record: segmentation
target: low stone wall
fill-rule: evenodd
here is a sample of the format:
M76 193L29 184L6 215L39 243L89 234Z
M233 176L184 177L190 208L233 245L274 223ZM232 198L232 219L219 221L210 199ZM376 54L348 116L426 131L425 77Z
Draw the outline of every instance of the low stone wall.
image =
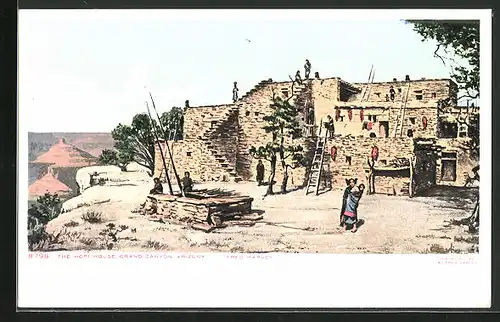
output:
M371 153L372 148L375 144L379 150L379 155L378 160L375 165L377 167L385 167L390 160L397 158L408 158L412 156L413 148L413 140L407 137L397 138L376 138L354 137L337 137L327 141L328 154L333 146L337 148L337 154L334 161L329 155L327 159L332 173L332 185L333 189L344 189L346 184L345 180L351 178L358 178L358 183L363 183L368 188L368 182L369 166L367 161ZM392 191L393 186L400 190L404 184L404 180L397 179L396 175L393 176L383 175L384 180L380 174L375 182L376 184L376 191Z
M221 197L210 196L204 197L192 194L194 196L185 197L166 195L149 195L145 206L146 214L155 219L159 219L190 224L202 224L219 225L228 219L232 219L236 216L240 216L250 214L252 210L251 206L253 198L245 196Z

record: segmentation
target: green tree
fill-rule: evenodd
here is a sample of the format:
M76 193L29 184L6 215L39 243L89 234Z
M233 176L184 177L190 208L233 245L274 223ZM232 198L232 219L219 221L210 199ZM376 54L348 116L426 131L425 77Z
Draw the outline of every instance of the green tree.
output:
M266 195L274 194L273 189L276 167L279 161L284 174L281 186L281 192L285 194L289 176L288 169L297 167L304 160L303 153L303 147L300 145L293 145L293 140L302 137L302 132L298 120L298 112L296 108L286 100L277 97L273 94L272 104L270 106L272 113L264 117L265 124L263 128L267 133L271 134L270 141L265 145L257 147L252 146L249 151L252 156L257 159L264 159L270 162L269 186Z
M435 51L434 56L451 67L450 75L457 83L461 92L458 100L464 98L475 99L480 97L480 67L479 63L480 51L480 42L479 21L467 21L463 20L453 21L426 21L410 20L406 22L413 24L413 30L422 36L422 41L433 40L437 42L437 46ZM478 160L480 147L479 142L479 119L478 115L472 114L463 119L457 118L458 124L468 126L468 135L470 139L465 144L465 148L468 148L471 153L471 157ZM479 198L477 198L476 206L471 216L459 222L468 222L472 230L479 224ZM438 108L446 107L451 102L440 102ZM438 51L443 50L447 57L445 57ZM459 58L462 62L457 62L454 58ZM479 175L475 173L476 178L479 182Z
M134 159L130 158L123 159L123 154L119 154L117 151L108 149L104 149L99 157L99 160L100 164L107 165L112 165L120 167L122 171L126 171L126 168L129 163L133 161L133 160Z
M119 124L112 132L112 136L115 142L114 146L118 152L117 153L117 160L122 164L127 164L134 161L150 170L149 175L152 176L154 172L155 139L154 130L156 123L152 124L152 122L148 115L144 113L134 115L131 125L127 125Z
M451 69L450 73L452 78L458 83L459 89L464 93L459 98L478 98L480 77L479 68L480 47L479 30L479 21L470 21L466 20L448 21L432 20L434 21L416 20L407 20L407 22L413 25L413 30L422 36L422 41L426 41L433 40L437 42L436 49L433 55L440 59L445 65L449 65ZM457 63L456 58L463 61Z
M48 222L58 217L61 212L62 206L62 201L57 194L46 193L46 194L37 198L35 202L31 203L28 210L28 239L29 251L34 250L38 244L47 240L50 236L45 232L45 227Z
M166 135L168 136L168 140L182 140L183 136L184 110L179 107L172 107L169 111L165 112L161 115L160 120Z

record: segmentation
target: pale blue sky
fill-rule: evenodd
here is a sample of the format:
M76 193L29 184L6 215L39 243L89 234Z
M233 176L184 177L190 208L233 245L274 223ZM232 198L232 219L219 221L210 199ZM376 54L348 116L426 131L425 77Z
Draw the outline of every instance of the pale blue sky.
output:
M19 105L24 129L37 132L87 132L110 131L120 122L128 123L134 114L145 111L145 85L152 91L158 108L162 112L173 106L183 106L186 99L190 100L192 106L214 104L231 103L232 82L237 80L241 96L262 79L285 80L299 68L303 74L304 59L308 58L312 65L312 74L317 70L321 77L340 77L350 82L366 82L371 64L376 68L375 81L388 81L408 74L413 78L449 78L449 69L438 59L433 57L435 43L425 42L411 28L394 17L374 20L376 15L363 18L324 14L317 15L309 11L269 12L261 16L251 11L154 11L81 11L19 11Z

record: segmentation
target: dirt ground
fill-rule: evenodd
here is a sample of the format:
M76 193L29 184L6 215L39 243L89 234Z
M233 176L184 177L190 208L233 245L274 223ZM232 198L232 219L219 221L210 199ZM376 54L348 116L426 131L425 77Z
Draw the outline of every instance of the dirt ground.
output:
M190 229L184 226L150 221L135 211L146 199L147 192L152 188L152 180L132 173L122 182L115 182L108 185L89 188L81 195L66 202L64 206L65 212L47 225L47 231L55 234L64 230L62 248L69 250L94 250L106 248L110 241L104 239L102 232L108 223L113 223L116 227L123 226L124 230L116 234L118 240L112 243L112 250L135 251L171 251L196 252L200 251L235 252L299 252L322 253L469 253L478 251L478 237L468 233L465 227L447 225L445 221L468 216L472 211L478 188L469 189L436 187L425 196L412 198L380 195L364 195L360 202L358 218L364 221L356 233L343 232L338 228L342 190L329 191L316 196L312 194L305 196L303 188L285 194L263 197L267 186L258 187L255 183L217 183L197 184L194 189L211 189L218 188L254 197L252 208L265 217L253 227L242 227L232 226L207 233ZM80 217L88 211L102 212L103 223L88 223Z

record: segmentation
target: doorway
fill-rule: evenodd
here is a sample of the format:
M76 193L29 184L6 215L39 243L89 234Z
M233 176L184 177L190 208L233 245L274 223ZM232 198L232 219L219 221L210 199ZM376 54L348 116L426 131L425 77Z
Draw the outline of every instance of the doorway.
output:
M386 138L389 137L389 122L387 121L380 121L379 124L379 136L382 137Z

